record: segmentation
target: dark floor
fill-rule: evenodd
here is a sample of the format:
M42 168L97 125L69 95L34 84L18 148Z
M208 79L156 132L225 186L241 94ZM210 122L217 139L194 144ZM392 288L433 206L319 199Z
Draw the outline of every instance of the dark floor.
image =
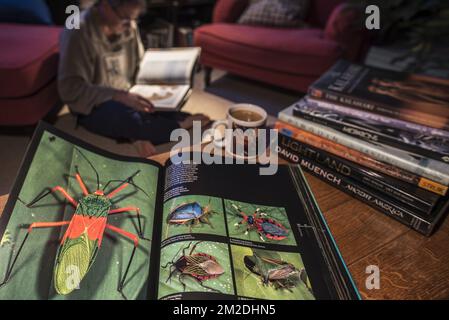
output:
M233 75L226 74L213 82L211 84L205 91L211 94L218 96L236 103L248 103L257 105L262 107L271 115L276 117L279 112L296 102L305 95L304 94L279 88Z

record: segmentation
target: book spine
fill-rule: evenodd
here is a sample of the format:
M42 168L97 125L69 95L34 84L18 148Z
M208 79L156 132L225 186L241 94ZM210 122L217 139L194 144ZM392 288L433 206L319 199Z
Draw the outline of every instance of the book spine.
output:
M319 100L308 97L306 100L308 105L314 107L330 110L344 115L362 119L364 120L377 122L389 127L399 128L406 131L410 131L427 135L434 136L438 136L446 138L449 138L449 131L442 130L429 127L397 119L386 117L372 113L363 111L356 109L350 108L337 104L329 102Z
M388 117L394 118L436 128L440 128L442 126L441 117L412 110L410 110L406 113L402 113L399 111L391 108L387 108L382 105L349 96L350 95L339 94L311 87L309 90L308 94L315 99L343 105L347 107L354 108ZM449 130L449 128L446 124L443 128L445 130Z
M339 120L333 119L332 117L328 117L323 113L318 110L311 110L298 107L293 110L294 116L329 127L343 133L359 139L376 143L384 144L404 150L413 153L422 157L426 157L446 163L449 162L449 154L446 154L435 151L428 148L422 148L416 145L407 143L394 136L389 136L379 132Z
M390 176L432 192L439 195L445 195L447 191L447 187L428 179L419 176L396 167L379 161L362 153L305 131L283 122L278 121L275 126L282 134L289 136L301 142L319 149L325 150L327 152L376 171L386 174Z
M332 155L326 152L312 147L295 140L290 137L281 134L279 137L279 146L283 149L277 151L285 152L283 156L295 164L299 164L302 158L310 160L330 170L355 181L358 181L370 188L374 189L384 194L394 197L405 206L413 210L418 210L424 214L431 214L433 208L436 204L440 197L432 193L420 190L415 187L389 177L362 168L358 165ZM417 196L419 193L421 197Z
M445 186L449 186L449 165L447 164L423 157L419 157L398 149L387 146L381 145L359 140L333 129L301 119L281 111L279 115L279 119L305 131L332 141L336 143L358 151L380 161L413 173L419 176L421 176Z
M432 222L424 219L406 209L403 208L392 201L362 186L348 178L325 169L309 160L303 159L299 163L304 170L316 177L363 202L377 210L411 228L425 235L428 235L432 232L433 226ZM279 154L283 157L282 153Z

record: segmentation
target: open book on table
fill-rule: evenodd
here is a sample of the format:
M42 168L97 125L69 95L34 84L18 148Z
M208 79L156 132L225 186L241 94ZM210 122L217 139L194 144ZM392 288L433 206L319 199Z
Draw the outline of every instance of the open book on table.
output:
M299 166L281 166L274 176L260 176L258 165L227 165L173 164L170 160L163 166L150 160L118 156L91 146L42 123L36 130L0 221L0 282L7 276L7 283L0 288L0 299L214 299L218 298L285 299L355 299L359 296Z
M201 49L196 47L191 48L151 49L146 52L141 62L139 71L136 80L136 85L131 88L130 92L139 94L148 99L153 103L157 111L177 111L184 105L191 93L193 77L196 64L200 56Z

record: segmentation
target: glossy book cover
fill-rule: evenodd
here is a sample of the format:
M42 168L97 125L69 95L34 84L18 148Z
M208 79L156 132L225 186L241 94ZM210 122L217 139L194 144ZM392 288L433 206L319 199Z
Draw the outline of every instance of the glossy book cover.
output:
M420 75L392 71L354 64L344 60L340 60L335 65L310 87L309 93L313 98L327 101L390 117L404 120L439 129L447 130L449 126L449 82L443 79Z

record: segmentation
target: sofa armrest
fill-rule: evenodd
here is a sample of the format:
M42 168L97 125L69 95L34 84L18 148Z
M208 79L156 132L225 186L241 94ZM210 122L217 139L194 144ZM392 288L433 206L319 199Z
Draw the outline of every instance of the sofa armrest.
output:
M247 7L249 3L249 0L218 0L214 8L213 19L213 23L233 23L237 21L243 12Z

